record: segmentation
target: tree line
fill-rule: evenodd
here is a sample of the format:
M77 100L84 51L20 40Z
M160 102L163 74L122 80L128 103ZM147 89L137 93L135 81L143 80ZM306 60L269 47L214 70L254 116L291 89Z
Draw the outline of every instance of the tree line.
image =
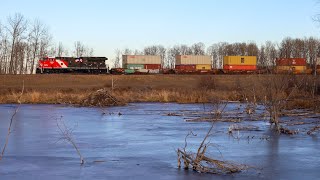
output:
M296 38L286 37L280 42L267 41L260 45L254 42L238 42L232 43L224 42L220 42L207 46L201 42L190 45L182 44L178 44L171 47L166 47L162 45L153 45L147 46L141 50L131 49L127 48L122 50L118 49L115 52L115 56L113 59L114 67L121 67L122 55L160 55L162 60L163 67L170 68L174 68L176 55L212 55L212 68L222 68L223 56L239 55L244 56L257 56L258 62L258 66L265 68L275 66L275 59L280 57L283 58L306 58L308 63L315 68L317 57L320 57L320 39L314 37ZM77 57L84 56L93 56L93 49L85 45L80 41L75 41L72 51L65 47L62 42L56 43L53 41L53 37L49 31L48 27L43 23L37 19L30 20L17 13L8 17L4 24L0 23L0 74L27 74L34 73L39 59L48 56L73 56Z
M154 45L148 46L140 50L132 50L127 48L122 51L118 49L115 51L114 66L117 67L121 67L121 55L160 55L162 60L163 67L170 68L174 68L176 55L208 55L212 56L212 64L213 68L222 68L223 60L223 56L257 56L257 65L263 68L267 68L275 66L275 58L306 58L307 62L313 67L316 65L316 61L320 54L320 39L313 37L297 38L285 37L280 43L268 41L260 45L254 42L234 42L236 43L221 42L215 43L207 47L204 43L201 42L190 45L181 44L166 48L162 45Z
M74 49L70 52L60 41L57 45L53 42L53 38L47 26L39 20L35 19L31 20L24 17L22 14L17 13L13 15L8 17L6 22L3 25L0 21L0 74L27 74L34 73L37 65L38 60L43 57L50 56L66 56L70 55L78 57L83 56L93 56L93 49L86 46L81 42L79 41L74 42Z

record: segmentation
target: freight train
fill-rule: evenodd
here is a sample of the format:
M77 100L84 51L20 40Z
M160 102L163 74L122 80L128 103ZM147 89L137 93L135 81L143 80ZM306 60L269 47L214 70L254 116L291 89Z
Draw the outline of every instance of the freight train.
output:
M223 67L220 69L216 69L212 68L212 56L188 55L178 55L175 59L175 69L166 69L161 66L162 61L160 56L144 55L122 55L122 68L113 68L110 70L106 63L107 57L81 57L77 58L71 57L46 57L39 61L38 67L36 73L87 73L110 74L232 74L255 73L282 73L305 74L311 74L313 70L309 66L304 58L279 58L275 60L276 66L272 68L259 68L257 65L257 56L225 56L223 59ZM318 65L317 73L320 73L320 66Z

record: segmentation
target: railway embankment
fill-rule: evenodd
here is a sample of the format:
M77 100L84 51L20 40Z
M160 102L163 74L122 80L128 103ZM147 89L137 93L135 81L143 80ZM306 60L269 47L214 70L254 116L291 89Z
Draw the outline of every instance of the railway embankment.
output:
M320 82L319 77L315 78L309 75L299 75L295 76L289 75L83 75L49 74L47 75L1 75L0 82L0 103L4 104L13 103L17 103L17 99L21 93L22 86L24 86L24 93L21 99L21 103L32 104L66 104L90 106L99 105L99 103L104 102L103 106L114 103L113 99L122 104L134 102L167 102L190 103L209 103L216 99L232 101L240 101L258 103L265 103L268 98L276 97L288 101L286 108L319 108L320 86ZM94 94L94 93L100 90L105 90L107 93L108 100L102 99L106 96ZM92 99L93 95L97 95L97 100Z

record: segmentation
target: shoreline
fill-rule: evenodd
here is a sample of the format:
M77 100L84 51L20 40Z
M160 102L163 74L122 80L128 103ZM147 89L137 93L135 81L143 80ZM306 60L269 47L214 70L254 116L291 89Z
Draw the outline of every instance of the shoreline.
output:
M80 105L93 94L102 89L106 91L121 103L159 102L160 103L187 103L191 104L202 103L210 103L218 100L248 102L263 102L269 91L277 88L268 87L269 84L281 85L286 83L287 87L282 89L274 95L286 97L290 97L290 108L319 108L320 93L312 97L310 85L313 77L307 75L303 76L265 75L168 75L78 75L52 74L47 75L6 75L1 77L0 82L0 104L18 104L18 98L20 97L23 84L24 84L24 92L20 100L21 104L57 104ZM296 84L300 84L299 88L295 89ZM102 99L99 96L96 102ZM320 85L320 78L318 78L319 83Z

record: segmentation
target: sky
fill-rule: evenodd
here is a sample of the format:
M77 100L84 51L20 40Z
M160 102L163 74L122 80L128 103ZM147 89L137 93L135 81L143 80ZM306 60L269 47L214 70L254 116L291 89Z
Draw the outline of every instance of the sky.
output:
M221 42L244 42L253 41L260 44L268 40L278 42L287 37L307 37L312 36L319 37L320 25L314 22L312 18L320 12L320 3L316 0L111 0L1 0L0 7L0 22L4 25L9 15L20 13L29 19L38 19L48 26L55 43L62 42L67 48L72 49L75 41L80 41L94 49L94 55L113 58L115 50L127 48L134 49L141 49L145 46L159 44L169 47L178 44L185 44L189 45L199 42L205 43L207 47L214 43Z

